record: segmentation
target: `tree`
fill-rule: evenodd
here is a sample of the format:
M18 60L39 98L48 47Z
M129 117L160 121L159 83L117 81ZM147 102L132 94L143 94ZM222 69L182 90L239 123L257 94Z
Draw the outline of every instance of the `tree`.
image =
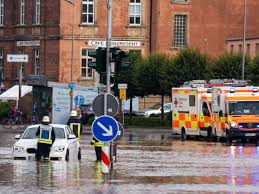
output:
M184 48L186 49L181 49L174 59L174 73L170 75L172 75L173 76L172 81L173 82L175 86L179 86L183 84L185 81L196 80L201 80L206 78L207 69L206 67L208 66L209 62L209 58L205 55L201 54L199 50L190 48Z
M242 57L240 54L234 53L226 53L222 55L215 59L211 68L211 75L213 79L241 79L242 71L242 66L241 61L242 63ZM249 69L250 61L251 61L249 57L246 57L245 61L245 77L247 77L247 72L246 70Z
M257 55L252 61L248 67L248 79L250 79L252 84L257 85L259 85L259 55Z
M138 68L137 79L139 87L141 90L140 96L157 95L161 95L162 97L161 106L163 107L164 102L164 96L166 95L170 95L171 87L171 83L169 78L168 80L168 76L167 67L170 65L171 61L171 57L165 54L160 54L156 53L158 54L153 54L145 58L142 62ZM161 117L163 118L164 114L163 113L163 109L162 107L162 112Z

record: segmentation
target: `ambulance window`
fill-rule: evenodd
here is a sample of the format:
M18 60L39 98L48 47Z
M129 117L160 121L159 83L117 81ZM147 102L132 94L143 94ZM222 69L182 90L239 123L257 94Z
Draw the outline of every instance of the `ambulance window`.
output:
M190 95L189 98L189 106L195 106L195 95Z
M202 111L204 116L210 116L207 104L206 102L203 102L202 107Z
M217 105L220 106L220 96L218 94L217 99Z

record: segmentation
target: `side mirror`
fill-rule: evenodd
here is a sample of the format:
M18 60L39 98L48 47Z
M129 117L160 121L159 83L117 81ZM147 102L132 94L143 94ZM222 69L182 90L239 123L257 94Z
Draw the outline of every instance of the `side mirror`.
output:
M222 117L223 115L223 111L221 109L219 112L219 117Z
M15 135L15 139L20 139L21 137L21 135Z
M76 139L76 136L73 134L69 134L68 139Z

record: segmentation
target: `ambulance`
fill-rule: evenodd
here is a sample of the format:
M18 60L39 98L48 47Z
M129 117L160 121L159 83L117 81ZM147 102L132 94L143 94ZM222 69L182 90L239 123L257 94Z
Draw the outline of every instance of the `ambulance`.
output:
M201 136L206 137L209 139L216 137L212 130L212 125L211 96L211 88L199 87L195 88L189 87L184 87L182 88L172 88L172 130L173 132L181 135L182 140L186 140L191 136Z
M212 87L212 111L213 117L212 126L213 130L217 136L221 139L226 139L230 143L235 139L241 139L246 141L248 139L253 139L258 140L259 136L259 87L245 86L247 87Z

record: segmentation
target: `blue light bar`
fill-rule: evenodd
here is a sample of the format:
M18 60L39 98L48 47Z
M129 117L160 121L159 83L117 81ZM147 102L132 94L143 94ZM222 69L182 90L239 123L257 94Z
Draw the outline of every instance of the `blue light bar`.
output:
M239 128L243 128L243 125L239 125Z
M259 124L258 125L257 123L256 128L259 128Z
M230 93L234 93L235 89L234 88L230 88Z

